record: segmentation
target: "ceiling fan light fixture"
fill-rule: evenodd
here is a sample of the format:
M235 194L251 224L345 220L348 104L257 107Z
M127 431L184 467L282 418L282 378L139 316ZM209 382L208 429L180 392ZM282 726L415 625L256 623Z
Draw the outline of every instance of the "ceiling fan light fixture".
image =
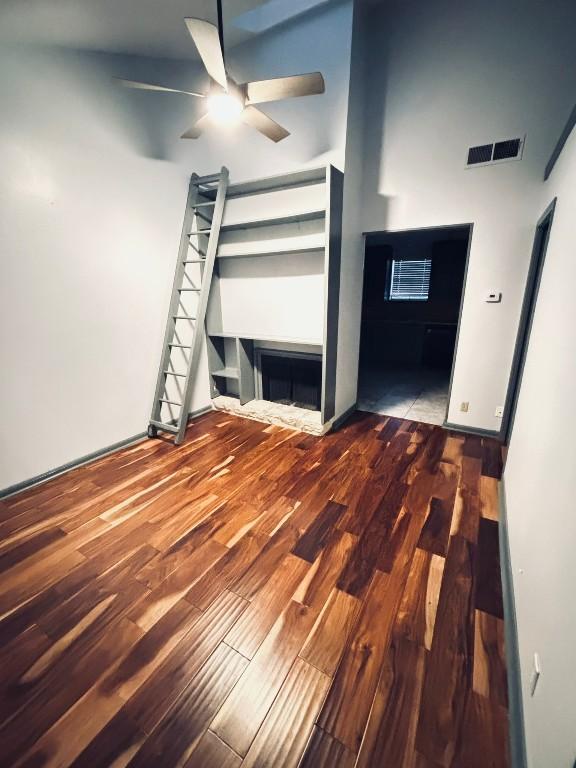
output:
M211 93L207 98L209 115L218 123L223 124L230 124L238 121L244 109L244 104L239 98L227 92Z

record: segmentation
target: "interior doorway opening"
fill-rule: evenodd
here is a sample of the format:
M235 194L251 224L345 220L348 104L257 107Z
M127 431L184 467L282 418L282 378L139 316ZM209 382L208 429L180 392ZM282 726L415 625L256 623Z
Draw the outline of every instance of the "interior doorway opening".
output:
M363 410L440 425L446 420L452 371L458 331L471 232L471 226L466 225L366 234L359 374L358 407Z

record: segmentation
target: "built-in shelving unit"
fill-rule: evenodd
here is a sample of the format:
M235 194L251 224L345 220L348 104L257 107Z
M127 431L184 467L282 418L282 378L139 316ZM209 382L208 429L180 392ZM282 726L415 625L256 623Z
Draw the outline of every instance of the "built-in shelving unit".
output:
M206 324L208 356L212 396L227 395L237 397L242 405L255 399L255 347L305 351L322 356L321 421L326 424L334 415L338 303L339 297L342 195L342 173L329 165L233 185L229 186L217 257L216 269Z

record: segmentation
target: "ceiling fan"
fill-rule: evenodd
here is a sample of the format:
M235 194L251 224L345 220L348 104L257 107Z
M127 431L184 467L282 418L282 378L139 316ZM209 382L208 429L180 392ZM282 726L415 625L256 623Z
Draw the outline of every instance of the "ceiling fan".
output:
M186 18L185 23L211 80L211 85L207 94L200 93L118 78L121 84L129 87L146 90L179 93L205 99L206 111L195 124L181 136L185 139L198 139L212 121L219 123L228 123L239 120L252 127L274 142L279 142L291 133L254 105L293 97L320 94L325 91L323 75L318 72L237 84L227 72L225 62L221 0L217 0L218 27L202 19Z

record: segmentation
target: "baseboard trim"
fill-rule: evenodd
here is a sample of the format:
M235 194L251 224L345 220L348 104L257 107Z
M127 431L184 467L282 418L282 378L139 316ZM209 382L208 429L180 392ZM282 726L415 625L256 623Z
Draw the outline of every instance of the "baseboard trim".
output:
M478 428L459 425L444 421L443 428L466 434L466 433L481 436L489 437L498 439L500 436L500 431L494 430L489 430Z
M330 424L330 431L337 429L357 410L357 404L356 402L351 406L339 416L335 418Z
M527 758L523 709L521 675L518 636L513 583L512 568L509 544L506 501L504 479L499 484L499 507L500 511L499 526L499 542L504 613L505 642L509 704L509 737L511 765L515 768L527 768Z
M0 490L0 499L16 494L22 491L45 482L78 467L89 463L121 449L137 443L147 438L147 433L143 432L106 447L98 450L34 477L20 482ZM189 420L196 418L212 410L212 406L208 405L189 414Z

